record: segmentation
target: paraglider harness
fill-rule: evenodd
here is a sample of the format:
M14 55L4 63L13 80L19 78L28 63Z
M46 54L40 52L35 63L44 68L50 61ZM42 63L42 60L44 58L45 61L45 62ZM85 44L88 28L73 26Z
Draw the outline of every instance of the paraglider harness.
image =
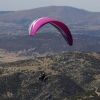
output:
M44 72L42 72L39 78L39 81L46 81L47 79L47 78Z

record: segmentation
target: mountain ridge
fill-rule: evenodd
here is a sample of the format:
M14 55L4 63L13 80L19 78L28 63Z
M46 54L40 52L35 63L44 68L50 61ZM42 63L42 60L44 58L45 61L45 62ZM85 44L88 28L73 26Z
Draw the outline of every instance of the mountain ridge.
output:
M67 24L71 23L71 24L78 21L78 22L82 20L86 20L85 19L87 20L95 18L100 17L100 12L90 12L85 10L72 7L64 6L51 6L47 7L44 7L36 8L28 10L15 11L13 12L1 15L0 16L0 21L3 22L1 21L6 22L14 22L14 19L16 23L17 21L20 22L23 20L27 21L26 22L30 21L30 22L35 19L42 17L49 17L57 19L66 23L66 24L69 23Z
M66 99L71 100L76 100L80 98L84 100L84 96L86 100L95 100L97 97L98 99L97 100L99 100L100 98L96 91L100 92L100 66L99 68L100 62L100 53L95 53L97 52L92 53L88 52L65 52L67 53L62 53L51 56L38 57L33 59L22 60L14 62L0 64L0 98L4 100L8 99L25 100L29 99L40 100L48 100L46 99L55 100L62 100ZM46 77L48 77L47 81L44 82L38 81L38 78L41 72L42 72L45 71L46 75Z

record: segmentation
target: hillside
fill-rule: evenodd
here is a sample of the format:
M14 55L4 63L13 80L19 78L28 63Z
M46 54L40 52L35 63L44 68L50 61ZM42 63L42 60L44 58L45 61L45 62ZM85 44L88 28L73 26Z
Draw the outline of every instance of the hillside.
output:
M92 52L100 52L100 36L96 37L98 36L93 36L82 34L78 35L80 34L75 34L71 35L73 36L73 42L74 40L73 46L69 46L66 42L61 34L57 33L51 33L45 32L47 33L37 33L35 37L32 37L28 35L20 36L1 36L0 39L0 46L1 50L0 51L0 56L3 58L0 58L0 61L6 57L10 58L9 57L11 52L12 53L11 55L14 60L14 54L17 57L32 57L30 58L35 57L47 55L51 55L53 54L60 53L70 51L81 51L85 52L83 51Z
M78 98L82 98L82 100L99 100L100 98L99 91L100 93L100 55L99 53L79 52L66 52L68 53L64 53L51 56L41 57L37 57L39 58L25 60L7 63L4 63L0 64L1 69L0 70L0 91L0 98L2 98L2 100L9 100L7 99L14 100L12 99L21 100L33 99L36 100L48 100L46 99L53 100L64 100L66 97L66 100L75 100L75 98L80 99ZM38 81L39 73L40 75L41 71L45 71L48 78L49 79L44 82L42 82ZM4 87L6 88L1 88Z
M7 13L0 15L0 21L2 22L19 23L23 23L23 22L25 23L31 21L29 22L34 21L32 20L38 18L43 17L49 17L57 19L69 24L70 23L72 24L77 22L88 21L95 19L96 20L98 18L100 18L100 13L98 12L92 12L86 11L82 9L72 8L74 7L62 6L51 6L47 7L42 7L28 10L24 10L18 11Z

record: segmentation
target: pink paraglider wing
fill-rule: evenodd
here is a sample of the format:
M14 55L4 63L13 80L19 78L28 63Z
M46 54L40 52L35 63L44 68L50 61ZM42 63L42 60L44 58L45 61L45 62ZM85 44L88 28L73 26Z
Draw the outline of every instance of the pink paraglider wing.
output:
M48 23L52 25L56 28L58 29L58 30L63 36L69 45L72 46L73 44L73 39L70 31L67 26L63 23L59 21L49 18L41 18L39 19L38 19L34 21L33 22L30 26L29 29L29 34L32 36L34 36L39 29L40 28L44 25Z

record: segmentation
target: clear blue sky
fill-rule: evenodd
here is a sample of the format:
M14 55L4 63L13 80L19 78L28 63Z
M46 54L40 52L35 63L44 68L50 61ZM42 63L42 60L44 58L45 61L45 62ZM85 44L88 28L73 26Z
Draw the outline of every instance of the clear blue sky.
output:
M77 8L82 9L89 11L96 12L100 12L100 0L0 0L0 11L11 11L22 10L26 10L40 7L53 6L51 5L60 6L69 6Z

